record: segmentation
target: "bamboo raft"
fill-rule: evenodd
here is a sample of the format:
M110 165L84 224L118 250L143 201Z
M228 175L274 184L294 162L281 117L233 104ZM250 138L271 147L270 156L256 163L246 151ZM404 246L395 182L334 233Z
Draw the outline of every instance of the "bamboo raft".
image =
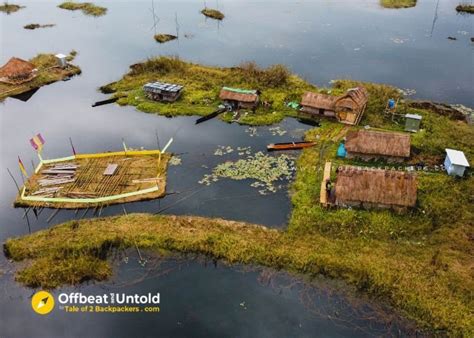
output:
M308 142L302 141L304 142L299 142L279 143L271 144L267 145L267 149L268 151L287 150L297 150L314 146L317 143L313 142Z
M140 151L130 151L110 152L94 154L79 154L68 157L41 161L33 174L27 180L18 195L14 203L14 207L40 207L74 209L86 208L146 200L158 198L165 195L167 165L171 155L157 150L142 150Z

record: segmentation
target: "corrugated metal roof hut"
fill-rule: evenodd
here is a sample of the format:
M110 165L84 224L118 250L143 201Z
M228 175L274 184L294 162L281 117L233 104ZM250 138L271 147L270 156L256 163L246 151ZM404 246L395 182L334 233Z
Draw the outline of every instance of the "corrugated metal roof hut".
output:
M397 210L401 210L415 206L417 197L417 180L415 175L411 173L400 171L343 166L338 169L335 190L336 205L345 207L350 206L372 208L372 207L383 208L392 208Z
M249 90L234 88L227 87L223 87L220 92L219 97L224 103L231 105L233 109L238 109L242 108L247 109L256 109L259 101L259 94L258 90Z
M398 162L410 157L410 135L401 133L363 130L347 132L345 147L347 152L347 158L359 158L365 160L380 159L384 159L390 162Z
M323 116L336 117L339 122L351 125L357 125L361 118L366 107L368 99L368 91L363 87L356 87L358 88L349 89L344 95L338 96L333 96L319 93L307 92L303 95L301 103L302 107L301 111L312 115Z
M151 83L148 83L144 85L143 89L145 93L148 98L156 101L173 102L177 100L180 96L182 92L183 86L180 85L161 82L155 82Z
M37 70L33 64L20 58L12 57L5 65L0 68L0 81L9 84L20 84L32 80L37 74Z

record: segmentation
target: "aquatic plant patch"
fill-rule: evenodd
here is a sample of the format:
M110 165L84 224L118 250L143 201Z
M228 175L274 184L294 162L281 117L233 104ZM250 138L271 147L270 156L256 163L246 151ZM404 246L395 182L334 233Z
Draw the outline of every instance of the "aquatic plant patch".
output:
M57 6L60 8L73 11L79 10L83 12L83 14L92 16L96 16L96 17L105 15L107 11L107 8L98 6L94 4L89 2L84 2L84 3L68 1Z
M56 25L54 24L42 24L44 25L38 24L29 24L24 26L24 29L34 30L40 28L48 28L53 27Z
M15 4L11 4L7 2L5 2L1 5L0 6L0 12L5 12L3 13L10 14L16 12L21 9L25 7L26 6L22 6Z
M382 7L387 8L395 8L393 9L402 8L406 8L415 7L417 2L417 0L380 0L380 3Z
M223 13L218 10L214 9L206 8L202 10L201 13L207 17L209 17L218 20L223 20L225 16L224 15Z
M456 11L460 13L465 13L474 14L474 6L471 2L471 4L465 3L461 3L463 4L459 4L456 8Z
M221 179L226 178L234 180L245 180L249 179L254 181L251 186L259 189L259 194L266 194L270 192L276 192L279 187L275 184L280 181L289 181L292 177L295 170L294 159L287 155L272 156L264 154L263 152L258 152L253 155L249 155L245 158L234 161L227 161L218 165L213 169L211 174L206 174L198 183L208 185Z
M162 43L163 43L177 39L177 36L169 34L157 34L153 36L155 37L154 38L157 42Z

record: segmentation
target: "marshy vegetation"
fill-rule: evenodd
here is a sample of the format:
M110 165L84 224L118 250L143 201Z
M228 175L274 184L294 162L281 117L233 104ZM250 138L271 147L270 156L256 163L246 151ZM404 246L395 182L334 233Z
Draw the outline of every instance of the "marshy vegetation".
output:
M26 6L23 6L15 4L11 4L7 2L4 2L4 3L0 5L0 12L5 12L3 13L10 14L16 12L21 9L25 7Z
M94 4L89 2L84 2L84 3L68 1L63 3L62 3L57 7L64 9L73 11L77 10L81 10L85 15L96 16L102 16L106 14L107 10L107 8L98 6Z
M296 111L285 104L289 101L299 100L304 92L310 90L315 90L317 88L295 75L292 75L284 65L274 65L264 69L251 62L244 63L237 67L223 68L199 65L184 61L174 57L158 57L131 66L131 71L120 80L101 87L103 93L114 93L115 97L119 97L118 104L136 106L138 110L146 112L169 116L190 115L205 115L210 113L220 104L219 93L222 87L227 86L248 89L258 89L262 92L260 100L268 103L267 107L260 106L255 113L244 114L236 121L241 124L262 125L280 122L286 116L296 116ZM142 88L143 84L157 80L184 86L183 93L179 100L173 103L163 103L147 99ZM221 115L222 119L229 122L235 117L229 112Z
M200 12L207 17L209 17L218 20L223 20L225 16L224 15L223 13L218 10L209 8L205 8Z
M406 8L415 7L417 2L417 0L380 0L380 3L383 7L388 8Z
M81 69L75 65L69 64L67 68L63 68L57 67L58 63L56 57L52 54L40 54L29 60L37 69L37 76L27 82L16 85L14 84L0 83L0 101L4 100L5 98L27 92L31 90L62 80L81 73ZM77 53L76 51L72 51L67 57L67 61L72 61Z
M155 37L154 38L157 42L162 43L163 43L177 39L177 36L169 34L157 34L153 36Z
M24 26L24 29L34 30L40 28L46 28L53 27L56 25L54 24L42 24L44 25L38 24L29 24Z
M474 5L471 3L472 4L462 3L456 7L456 11L462 13L467 13L474 14Z
M136 215L70 222L20 238L9 240L5 245L5 251L14 261L29 260L29 265L17 274L17 280L29 286L52 288L65 284L75 284L88 279L103 280L113 273L106 259L110 249L136 246L145 249L200 253L232 263L256 264L308 275L343 279L363 292L392 305L406 316L442 333L468 336L474 334L474 324L470 311L473 305L471 294L474 284L470 267L472 263L474 177L454 178L440 171L418 172L418 200L416 208L405 214L396 213L389 210L324 209L318 204L324 162L330 160L336 166L355 161L336 159L336 151L339 143L349 128L330 120L321 120L321 127L308 130L305 140L317 142L315 147L305 149L297 161L297 174L291 190L293 208L287 231L280 231L243 223L195 217ZM442 163L445 147L460 149L471 159L474 155L474 128L464 122L425 109L415 109L400 100L398 108L401 112L417 113L423 116L422 129L412 136L413 162ZM388 99L402 97L400 91L390 86L350 81L336 81L332 89L335 94L345 92L347 88L364 85L370 93L367 109L361 124L377 129L402 130L403 126L384 116L382 112ZM135 65L128 77L147 73L157 67L156 62ZM166 75L165 69L193 67L178 60L167 60L157 68ZM231 162L230 167L221 168L215 173L219 177L229 177L228 172L237 172L237 177L243 177ZM254 69L261 81L268 81L267 76ZM210 74L230 71L203 68ZM384 162L376 161L368 164L375 166L387 166ZM124 88L122 83L113 88ZM258 171L254 178L260 179Z

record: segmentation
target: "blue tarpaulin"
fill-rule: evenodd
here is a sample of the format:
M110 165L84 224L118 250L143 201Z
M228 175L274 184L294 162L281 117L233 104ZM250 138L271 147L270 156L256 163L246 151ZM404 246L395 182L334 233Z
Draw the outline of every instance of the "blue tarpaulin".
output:
M337 156L343 158L345 158L347 153L345 147L344 143L340 143L340 144L337 151Z

